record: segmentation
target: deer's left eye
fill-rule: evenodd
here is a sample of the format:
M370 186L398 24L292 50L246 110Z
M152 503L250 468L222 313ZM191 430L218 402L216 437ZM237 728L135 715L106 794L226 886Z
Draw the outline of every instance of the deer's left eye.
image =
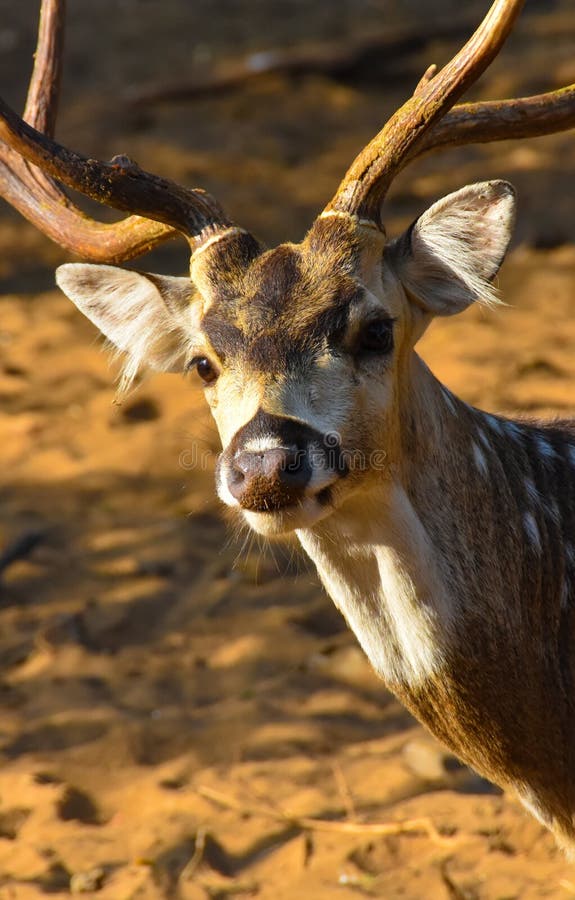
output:
M194 368L204 384L207 385L213 383L217 378L219 373L211 361L206 357L194 357L188 364L186 368L188 371Z
M359 336L358 345L358 351L368 353L378 353L385 354L390 352L393 348L393 319L376 319L366 323Z

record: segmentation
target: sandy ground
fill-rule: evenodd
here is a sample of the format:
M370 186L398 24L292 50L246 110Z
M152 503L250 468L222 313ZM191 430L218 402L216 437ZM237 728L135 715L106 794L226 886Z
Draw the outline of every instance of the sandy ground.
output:
M16 540L35 547L5 571L0 589L0 898L16 900L83 893L109 900L256 896L268 900L376 897L443 900L498 900L575 897L575 870L520 807L444 753L379 683L297 547L266 549L228 527L212 490L217 439L196 386L175 376L151 378L119 406L114 403L115 372L92 328L53 287L53 267L67 257L6 208L0 209L0 552ZM149 168L214 191L234 217L270 241L298 238L327 199L354 154L414 85L428 63L444 61L486 5L481 2L358 0L196 2L76 1L71 8L66 80L59 133L63 140L95 156L128 152ZM441 194L473 180L507 176L521 192L517 239L499 280L508 307L489 313L476 310L433 327L421 347L424 358L455 392L480 407L531 415L570 413L575 385L573 133L516 145L473 148L420 162L400 178L388 205L390 232L396 232ZM272 76L228 94L135 110L125 99L134 88L184 77L218 59L277 46L366 35L383 28L420 37L400 57L389 48L345 78ZM575 13L570 2L532 2L504 54L475 92L484 97L541 90L574 80ZM20 103L34 39L36 3L0 0L0 81L8 100ZM138 262L143 269L185 271L185 247L177 242ZM425 819L419 830L389 836L357 826ZM348 826L333 832L302 828L300 817L333 819Z

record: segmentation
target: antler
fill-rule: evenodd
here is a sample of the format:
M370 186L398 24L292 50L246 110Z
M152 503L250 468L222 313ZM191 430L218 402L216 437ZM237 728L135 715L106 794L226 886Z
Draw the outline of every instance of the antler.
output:
M217 202L206 192L189 189L145 171L126 157L116 157L109 163L88 159L63 147L52 139L56 116L59 89L65 10L65 0L42 0L36 57L23 120L0 99L0 194L41 230L65 248L94 261L120 262L141 254L180 232L197 244L218 231L232 225ZM134 213L118 223L104 224L88 217L68 199L57 181L109 206Z
M391 118L383 128L355 159L324 213L343 212L357 215L370 220L381 227L381 205L390 184L401 169L409 162L426 152L441 147L541 135L567 129L575 125L575 84L552 93L514 100L466 104L451 109L454 103L481 74L498 53L523 6L523 0L495 0L480 26L456 56L437 75L434 66L427 70L412 96Z
M454 147L472 143L492 142L502 140L541 136L566 130L575 126L575 83L555 91L529 97L502 101L489 101L457 105L427 133L421 144L407 157L410 161L426 152L448 146Z
M94 261L120 262L141 254L180 231L196 246L217 232L233 226L213 197L204 191L189 189L147 172L126 157L116 157L109 163L88 159L53 141L60 78L65 0L42 0L37 51L23 120L0 100L0 193L41 230L65 248ZM354 161L325 212L353 213L379 224L382 200L394 177L409 161L430 150L445 146L532 136L563 130L575 125L575 84L552 93L522 99L452 106L460 95L478 78L499 51L523 5L523 0L495 0L485 19L461 51L437 74L432 66L421 79L412 98L403 105ZM59 182L107 205L133 213L118 223L104 224L86 216L65 194Z

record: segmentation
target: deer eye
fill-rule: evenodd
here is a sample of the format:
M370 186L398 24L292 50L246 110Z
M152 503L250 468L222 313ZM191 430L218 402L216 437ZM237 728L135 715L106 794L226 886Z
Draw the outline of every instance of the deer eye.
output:
M219 374L216 368L207 357L194 357L188 364L185 371L189 371L194 368L205 385L213 383L217 378Z
M359 336L358 347L358 352L387 354L393 349L393 319L385 319L375 319L367 323L363 328Z

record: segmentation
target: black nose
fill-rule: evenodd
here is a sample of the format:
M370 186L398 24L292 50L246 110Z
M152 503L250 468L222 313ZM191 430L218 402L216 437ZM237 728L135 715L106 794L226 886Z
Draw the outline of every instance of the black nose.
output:
M296 502L300 499L311 476L311 468L306 451L294 445L259 451L240 451L233 457L228 476L228 486L231 493L241 504L243 508L264 511L278 509Z

